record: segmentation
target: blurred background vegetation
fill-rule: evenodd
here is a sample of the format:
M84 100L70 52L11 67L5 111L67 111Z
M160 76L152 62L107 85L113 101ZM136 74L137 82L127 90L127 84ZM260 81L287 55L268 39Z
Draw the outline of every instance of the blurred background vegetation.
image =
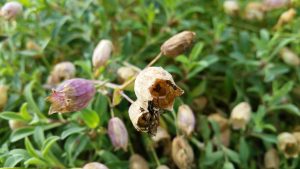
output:
M47 79L55 64L64 61L71 61L76 67L76 77L105 80L118 83L117 69L129 63L142 69L159 53L161 44L173 35L184 30L196 32L197 38L192 49L177 57L163 57L154 65L161 66L172 74L176 82L186 93L176 100L175 113L179 105L184 103L191 107L196 117L196 129L188 139L195 156L193 168L265 168L264 155L272 147L278 150L277 137L281 132L295 132L300 130L300 101L300 73L299 64L290 65L280 56L280 52L285 46L297 54L300 54L300 13L299 2L294 1L292 5L264 11L262 20L253 20L245 18L245 11L247 4L254 1L238 1L240 7L239 12L232 14L224 13L223 0L88 0L81 1L67 0L56 1L45 0L19 0L23 7L22 15L11 21L0 18L0 84L8 87L8 100L0 114L0 166L7 167L56 168L79 168L89 162L95 161L103 163L112 169L123 169L129 167L129 159L133 151L143 156L151 168L157 168L156 155L161 164L165 164L172 168L176 168L169 153L164 153L162 147L154 148L154 144L148 135L137 132L132 125L127 114L130 104L125 99L117 106L110 108L110 98L112 91L108 91L109 95L98 93L89 107L84 111L67 114L48 116L49 105L45 100L51 90L44 88ZM252 118L245 130L232 130L228 146L213 142L213 138L220 135L220 131L207 117L214 113L219 113L228 119L234 106L243 101L248 102L252 108ZM106 131L108 121L111 117L110 110L125 122L132 145L132 151L114 150ZM110 39L114 46L113 54L108 64L100 69L100 76L94 77L91 61L94 48L101 39ZM284 152L279 152L280 168L300 168L299 158L285 158ZM164 113L162 117L162 122L173 139L176 135L175 124L172 113ZM281 14L292 7L298 12L292 20L275 29ZM8 123L11 120L19 120L27 125L16 129L11 129ZM132 91L126 93L132 98L136 98ZM5 4L6 0L0 0L0 7Z

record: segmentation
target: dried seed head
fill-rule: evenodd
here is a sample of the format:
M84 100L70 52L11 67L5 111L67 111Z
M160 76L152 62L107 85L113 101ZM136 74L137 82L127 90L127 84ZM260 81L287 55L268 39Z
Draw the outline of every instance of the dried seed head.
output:
M57 88L52 90L52 94L48 97L47 96L47 101L51 102L51 106L49 110L49 114L58 113L64 113L78 111L83 109L86 108L94 96L96 92L95 88L93 84L90 80L76 78L74 79L68 80L59 85Z
M96 162L92 162L90 163L86 163L88 164L84 165L83 169L108 169L108 167L103 164Z
M263 20L264 16L265 7L263 3L257 2L251 2L247 4L245 11L245 18L249 20L259 20L259 21Z
M121 67L117 70L117 74L121 81L124 82L128 80L134 76L138 73L138 71L132 67L128 66L124 66L126 67Z
M187 31L183 31L183 32L176 34L166 41L165 41L161 47L161 51L163 55L173 57L177 56L183 53L189 48L191 47L196 36L196 34L195 32Z
M218 124L219 127L221 131L224 131L228 129L229 127L229 120L218 113L215 113L208 116L209 121L210 120L213 121Z
M116 117L113 118L109 120L108 129L108 134L112 143L116 150L121 148L125 151L127 151L128 141L128 133L126 128L123 122L120 118Z
M131 156L129 162L129 169L149 169L149 167L147 161L141 156L137 154L135 154Z
M165 129L162 127L158 126L156 135L154 136L152 136L152 140L156 143L162 142L170 140L170 136L166 129Z
M190 136L194 130L196 122L194 114L190 107L187 105L181 105L178 110L177 119L177 124L179 128L185 135Z
M264 4L267 10L270 10L284 7L288 6L290 4L290 0L264 0Z
M290 10L283 12L285 13L282 13L276 25L275 24L275 28L278 28L284 25L289 23L290 22L295 18L297 12L296 11L294 8L293 8L289 9Z
M179 169L188 169L192 168L192 166L194 159L194 155L192 147L189 144L186 139L182 136L178 136L174 138L172 144L172 159Z
M278 146L279 150L283 153L286 158L297 158L299 153L299 146L296 138L291 133L285 132L280 134L279 134L277 138L278 140Z
M159 121L160 111L156 108L154 107L152 102L151 101L147 102L145 102L137 100L132 104L131 105L129 109L129 116L132 123L136 129L137 130L141 132L146 132L150 134L151 135L156 135L158 124L159 126Z
M283 61L288 65L292 66L296 66L300 65L300 60L297 54L292 51L291 50L287 48L283 48L280 52L280 55Z
M9 120L9 128L10 126L11 130L14 130L25 127L27 125L26 122L18 120Z
M225 2L224 0L223 6L225 13L232 16L237 15L240 9L238 2L235 0L226 0Z
M140 72L136 78L135 83L134 90L136 95L138 99L139 100L147 102L152 101L155 107L162 109L173 110L173 104L176 97L180 96L184 93L183 90L178 87L175 83L172 77L172 75L162 68L160 67L148 67Z
M71 79L75 77L76 70L74 65L70 62L62 62L57 64L56 64L48 79L48 82L46 82L50 85L56 85L66 80Z
M279 169L279 167L280 163L278 154L276 150L277 149L272 148L268 150L265 154L264 159L265 169Z
M247 125L251 118L251 107L249 103L245 102L242 102L240 103L234 107L231 113L231 115L230 120L233 127L233 129L245 129Z
M113 50L113 45L111 41L105 39L100 41L94 50L92 60L94 68L96 69L102 66L104 66L111 56L111 54Z
M0 14L1 14L0 16L2 16L5 18L3 19L10 20L16 18L18 15L22 13L22 8L23 8L21 4L18 2L7 2L1 9Z
M8 97L7 90L8 92L8 87L4 85L1 85L0 83L0 111L4 108L7 103Z
M169 169L169 167L165 165L161 165L156 168L157 169Z

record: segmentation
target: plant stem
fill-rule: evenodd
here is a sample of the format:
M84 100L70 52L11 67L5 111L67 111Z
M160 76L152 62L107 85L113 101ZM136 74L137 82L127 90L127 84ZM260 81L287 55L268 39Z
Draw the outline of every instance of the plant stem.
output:
M104 81L96 80L92 80L93 83L100 86L97 87L103 86L114 89L121 87L122 86L112 83L111 83Z
M122 91L120 91L121 96L123 96L126 100L132 104L134 103L134 101Z

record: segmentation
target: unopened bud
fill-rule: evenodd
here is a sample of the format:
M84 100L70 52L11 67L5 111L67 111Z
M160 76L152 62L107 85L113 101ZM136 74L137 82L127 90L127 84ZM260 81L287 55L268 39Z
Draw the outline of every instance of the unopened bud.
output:
M56 64L48 79L48 82L46 82L50 85L56 85L66 80L71 79L75 77L76 70L74 64L70 62L62 62L57 64Z
M18 120L9 120L9 128L10 126L11 130L14 130L25 127L26 126L26 122Z
M57 88L52 90L52 94L46 99L51 103L51 106L49 110L49 114L58 113L65 113L70 112L79 111L87 107L89 103L92 99L94 96L96 92L96 90L93 84L90 80L76 78L74 79L68 80L59 85Z
M161 165L156 168L157 169L171 169L167 166L165 165Z
M251 118L251 108L250 104L246 102L241 102L243 103L240 103L234 107L231 113L231 115L230 119L233 129L245 129L247 125Z
M171 74L162 68L160 67L148 67L140 72L136 78L135 83L134 90L138 100L146 102L152 102L154 106L160 109L174 110L173 109L173 104L176 97L181 96L184 92L183 90L178 87L175 83Z
M245 18L249 20L259 20L259 21L263 20L264 16L265 7L264 4L263 4L259 2L251 2L247 4L245 11Z
M288 65L292 66L296 66L300 65L300 60L297 54L292 51L291 50L287 48L283 48L280 52L280 55L283 61Z
M225 13L232 16L237 15L240 9L238 2L235 0L226 0L225 2L224 0L223 6Z
M177 124L179 128L185 135L190 136L194 130L196 123L195 117L193 112L189 106L187 105L181 105L178 109L177 120Z
M148 163L147 162L144 158L137 154L135 154L131 156L129 162L129 169L149 169Z
M156 108L154 107L152 102L151 101L147 102L136 100L138 101L133 102L129 108L129 116L132 123L136 129L137 130L141 132L146 132L150 134L151 135L156 135L158 124L159 126L159 121L160 111Z
M117 70L117 74L121 81L124 82L135 76L138 72L137 70L132 67L128 66L124 66L126 67L121 67Z
M94 50L92 60L94 68L96 69L100 67L105 65L111 56L111 54L113 50L113 46L112 41L104 39L106 40L101 40L98 44Z
M297 12L296 11L294 8L293 8L289 9L290 10L283 12L285 13L282 13L276 25L275 24L275 28L278 28L284 25L289 23L290 22L295 18Z
M265 169L279 169L279 167L280 163L279 158L277 151L273 148L269 149L265 154L264 159Z
M208 116L208 118L209 120L214 121L219 127L221 132L222 131L227 130L229 127L229 120L218 113L215 113Z
M113 118L109 120L108 129L108 134L112 143L116 150L121 148L125 151L127 151L128 141L128 133L126 128L123 122L120 118L116 117Z
M174 138L172 144L172 159L179 169L188 169L192 168L192 166L194 159L194 155L192 147L191 147L186 139L182 136L178 136Z
M16 18L18 15L22 13L22 8L23 8L21 4L19 2L15 2L11 1L13 2L8 2L2 7L0 13L2 17L3 15L4 19L9 20Z
M290 0L264 0L264 4L267 10L270 10L284 7L288 6L290 4Z
M103 164L96 162L92 162L90 163L86 163L88 164L84 165L83 169L108 169L108 167Z
M279 134L277 138L278 140L278 146L279 150L283 153L286 158L297 158L299 153L299 146L296 138L291 133L285 132L280 134Z
M166 129L165 129L162 127L158 126L156 135L154 136L152 136L152 140L156 143L162 142L164 141L168 141L170 140L170 136Z
M187 31L183 31L183 32L176 34L166 41L165 41L161 47L161 51L163 55L173 57L177 56L184 53L187 49L191 47L196 36L196 34L195 32Z
M5 107L7 103L8 97L7 90L8 92L8 87L4 85L0 85L0 111Z

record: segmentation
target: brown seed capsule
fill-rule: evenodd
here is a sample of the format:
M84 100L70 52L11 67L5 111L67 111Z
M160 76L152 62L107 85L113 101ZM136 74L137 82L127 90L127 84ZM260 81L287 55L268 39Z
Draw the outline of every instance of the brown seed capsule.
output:
M161 165L156 168L157 169L169 169L169 167L165 165Z
M159 122L160 110L154 107L153 103L150 100L147 104L147 102L137 100L132 104L131 105L128 112L129 112L129 116L132 123L136 129L137 130L141 132L146 132L150 134L151 135L156 135L158 124L159 126Z
M233 129L245 129L247 125L251 118L251 107L249 103L245 102L242 102L240 103L234 107L231 113L231 115L230 119Z
M82 168L85 169L108 169L108 167L103 164L96 162L92 162L87 164Z
M218 125L220 129L220 131L224 131L228 129L229 127L229 120L221 115L222 114L216 113L209 115L208 118L209 120L213 121L218 124Z
M265 14L264 10L265 12L265 7L263 3L257 2L251 2L247 4L245 11L245 18L249 20L259 20L259 21L263 20Z
M0 111L4 108L7 103L8 95L7 96L8 87L4 85L1 85L0 83Z
M165 41L161 47L161 51L163 55L173 57L177 56L183 53L189 48L191 47L196 36L196 34L195 32L187 31L183 31L183 32L176 34L166 41Z
M1 14L0 16L2 16L5 18L3 19L10 20L16 18L21 12L22 14L22 8L23 8L21 4L18 2L7 2L1 9L0 14Z
M162 68L160 67L148 67L140 72L136 78L135 83L134 90L138 100L142 101L147 102L151 101L154 105L156 108L169 110L173 110L173 104L176 97L180 96L185 92L177 86L174 81L172 75Z
M92 60L94 68L96 69L102 66L104 66L111 56L111 54L113 50L113 45L111 41L109 40L104 39L99 42L94 51L93 54Z
M283 153L286 158L297 158L299 153L299 146L296 138L292 134L287 132L282 132L284 133L279 134L277 138L278 140L278 146L279 150Z
M280 55L281 59L288 65L292 66L296 66L300 65L300 60L297 54L292 51L291 50L287 48L283 48L282 50L281 48Z
M289 9L290 10L283 12L285 13L282 13L277 23L274 28L276 29L286 24L287 24L292 21L295 17L297 12L296 11L294 8L293 8Z
M192 166L194 159L194 155L192 147L189 144L186 139L182 136L178 136L174 138L172 144L172 159L179 169L188 169L192 168Z
M10 126L11 130L14 130L25 127L27 125L26 122L18 120L9 120L9 128Z
M47 84L52 85L56 85L66 80L71 79L75 77L76 70L74 64L70 62L63 62L56 64L48 79Z
M177 119L177 124L179 128L185 135L190 136L194 130L196 123L195 117L193 112L189 106L187 105L181 105L178 110Z
M224 0L223 6L225 13L232 16L237 15L240 9L238 2L235 0L226 0L225 2Z
M137 154L135 154L131 156L129 162L129 169L149 169L148 163L147 162L144 158Z
M279 169L280 161L278 160L280 160L277 152L276 149L272 148L268 150L265 154L264 159L265 169Z

